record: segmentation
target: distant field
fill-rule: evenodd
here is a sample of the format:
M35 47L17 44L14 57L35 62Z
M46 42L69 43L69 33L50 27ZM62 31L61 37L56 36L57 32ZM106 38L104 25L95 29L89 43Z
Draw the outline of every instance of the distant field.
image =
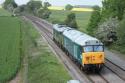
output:
M17 71L20 66L20 25L18 21L19 19L15 17L11 17L10 16L6 17L0 17L0 83L4 83L2 82L6 83L3 81L11 79L14 75L15 77L15 75ZM3 15L7 14L5 15L9 15L6 11L2 10L0 10L0 14L1 12Z
M79 28L80 31L86 32L87 25L89 21L90 15L91 17L91 12L80 12L76 11L78 12L73 12L76 14L76 18ZM65 20L68 13L69 15L70 11L66 11L60 10L62 11L56 10L51 10L52 12L51 17L50 15L49 21L52 22L56 23L61 22Z

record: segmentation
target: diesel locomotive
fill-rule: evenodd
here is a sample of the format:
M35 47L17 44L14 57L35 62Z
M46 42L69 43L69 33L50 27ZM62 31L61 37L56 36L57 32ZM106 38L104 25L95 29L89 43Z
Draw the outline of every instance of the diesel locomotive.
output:
M104 47L103 43L99 40L93 37L79 31L72 28L68 27L64 25L60 25L57 24L53 25L53 39L60 48L62 48L63 51L74 61L75 61L80 68L81 69L87 71L99 71L103 68L104 62L104 58L105 56L104 51Z

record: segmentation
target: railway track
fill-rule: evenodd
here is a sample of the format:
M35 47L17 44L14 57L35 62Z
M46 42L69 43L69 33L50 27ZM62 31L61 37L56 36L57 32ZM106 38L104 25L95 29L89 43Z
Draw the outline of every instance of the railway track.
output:
M35 25L37 29L42 35L46 40L57 56L58 59L61 60L61 61L64 65L67 70L68 70L70 74L73 78L74 79L80 80L83 83L109 83L107 82L112 83L125 83L125 71L121 68L118 66L109 61L107 60L109 59L106 59L106 63L102 71L103 72L101 72L98 74L88 74L88 75L79 69L67 55L66 57L66 54L53 42L52 31L52 27L48 24L36 17L26 16L26 18L30 20L34 25L34 27Z
M83 72L85 76L87 76L87 79L91 80L89 81L96 83L94 82L98 83L96 82L101 82L106 83L107 81L101 76L99 75L101 74L96 75L92 74L94 75L86 75L85 73L77 68L81 73L78 73L82 75ZM47 36L51 39L50 40L53 40L52 33L48 33L47 31L49 31L45 29L44 32L46 32ZM73 72L74 71L70 68L69 67L64 61L65 66L71 71ZM41 25L38 21L36 22L34 23L36 23L40 25ZM63 56L62 57L66 56L67 57L65 58L70 58L68 57L65 55ZM61 51L57 51L56 53L60 52ZM42 26L43 26L44 25L42 25ZM48 42L49 42L49 41L48 40ZM53 42L54 41L52 41L52 42ZM59 49L60 49L60 48L59 47ZM71 59L69 59L69 60L70 60ZM73 64L74 64L74 63L73 62ZM76 65L75 64L75 66L76 66ZM74 73L74 75L75 75L75 74ZM89 83L89 82L88 81L88 83ZM60 57L60 58L61 58L61 57Z
M105 64L106 69L107 68L116 74L122 79L125 80L125 70L119 66L111 62L110 60L106 59Z

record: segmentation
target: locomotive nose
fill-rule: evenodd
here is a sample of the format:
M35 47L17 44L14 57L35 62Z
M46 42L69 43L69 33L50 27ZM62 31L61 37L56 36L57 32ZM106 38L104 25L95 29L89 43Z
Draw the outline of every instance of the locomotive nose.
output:
M90 52L88 53L83 53L83 62L82 60L83 64L103 64L104 62L104 52Z

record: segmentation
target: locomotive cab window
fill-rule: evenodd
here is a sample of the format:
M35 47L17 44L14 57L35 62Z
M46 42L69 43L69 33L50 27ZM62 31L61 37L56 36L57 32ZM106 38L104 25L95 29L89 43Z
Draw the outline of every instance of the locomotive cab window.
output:
M86 46L82 49L84 49L84 52L93 52L93 46Z
M93 45L89 46L84 46L83 49L84 52L103 52L104 50L104 46L102 45Z
M94 52L103 52L104 51L104 47L99 45L95 46L94 47Z

